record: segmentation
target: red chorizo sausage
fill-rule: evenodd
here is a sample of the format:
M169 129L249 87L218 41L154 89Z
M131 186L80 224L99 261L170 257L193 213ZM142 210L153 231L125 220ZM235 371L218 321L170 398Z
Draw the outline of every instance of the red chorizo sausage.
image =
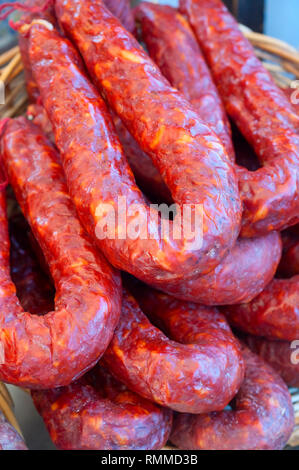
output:
M254 336L247 335L242 338L253 352L257 354L266 362L270 364L273 369L277 371L289 387L294 387L299 388L299 344L294 344L284 341L272 341Z
M54 390L42 391L32 391L32 395L36 408L43 418L54 444L60 449L65 450L140 450L161 449L165 444L171 431L172 415L171 411L154 404L130 391L123 385L115 380L103 369L98 367L78 382L66 387Z
M201 249L190 252L190 246L186 248L186 239L174 240L170 237L141 241L137 236L133 247L129 240L120 241L102 240L100 246L112 263L149 282L154 278L159 282L166 278L193 276L202 272L208 272L216 266L235 242L239 230L240 202L233 168L222 145L212 131L202 123L193 109L168 83L134 39L106 9L101 3L88 1L56 1L56 11L60 23L75 42L84 56L90 72L109 102L110 106L120 117L143 150L150 155L170 190L174 200L181 210L184 204L203 205L203 244ZM103 143L90 137L95 133L95 119L90 118L89 149L92 145L92 155L86 158L86 148L82 133L82 113L95 116L90 110L91 104L83 90L76 85L76 105L71 107L77 112L76 134L80 138L78 145L85 156L83 161L79 163L80 155L69 148L69 134L74 145L74 120L66 119L66 106L59 104L65 82L74 83L74 67L69 71L70 61L57 50L58 45L53 33L35 25L31 30L31 61L47 112L55 128L56 142L62 154L69 187L83 221L89 219L90 225L97 221L94 208L104 199L97 196L100 182L91 181L86 162L98 166L94 149L103 154ZM129 206L132 202L145 205L133 183L116 142L111 152L112 131L108 122L101 117L101 122L105 129L105 137L109 134L109 165L115 162L113 180L113 190L109 191L109 202L114 201L115 195L125 195ZM49 68L44 60L45 54L55 54L56 67ZM86 80L76 72L76 84L80 81L86 90ZM84 169L84 182L76 170L75 165ZM94 187L94 191L82 191L82 187ZM93 21L92 27L85 28L90 17ZM52 92L48 80L55 82ZM95 96L93 89L88 88L88 92ZM63 69L64 83L60 82ZM67 123L72 121L72 132ZM106 111L101 109L102 116L106 116ZM85 121L83 133L87 134ZM51 96L55 87L55 97ZM106 184L110 181L107 175Z
M1 411L0 414L0 450L28 450L22 438L19 434L6 420Z
M231 161L235 160L230 124L221 99L214 83L210 72L191 29L184 17L178 13L176 9L166 5L159 5L143 1L136 9L136 17L140 25L142 37L150 56L158 66L163 74L175 88L179 90L193 106L202 120L213 130L223 144Z
M23 117L7 123L1 140L4 165L19 203L46 258L56 289L55 310L42 317L24 312L16 296L15 287L10 278L9 265L9 245L4 195L2 194L0 207L1 213L0 237L1 241L0 261L1 267L0 324L1 342L3 355L0 367L0 379L10 383L36 388L49 388L68 384L95 365L105 350L110 341L119 318L121 303L121 285L119 275L94 248L78 221L75 209L68 194L62 170L58 162L56 152L36 127Z
M179 414L175 416L171 439L172 443L182 449L203 450L279 450L284 448L294 428L294 411L289 391L280 377L264 361L244 347L243 352L245 363L245 379L238 393L229 409L218 412L196 416L188 414Z
M168 438L171 429L172 415L170 410L163 409L129 391L125 386L115 380L104 370L96 367L79 382L70 386L56 390L33 392L33 397L37 407L44 419L53 441L59 449L158 449L163 446ZM51 309L53 298L53 292L49 281L45 276L41 276L41 270L30 249L30 234L24 226L24 220L19 216L13 218L11 233L11 266L18 296L22 306L26 304L31 313L39 307L46 313ZM0 444L1 440L1 423L0 425ZM74 417L74 408L76 412Z
M273 80L256 56L252 47L240 30L237 23L220 0L180 0L180 10L186 14L211 69L215 81L228 113L254 149L260 161L265 166L254 172L249 172L243 169L239 171L239 185L244 206L242 235L248 237L260 235L273 230L281 230L299 221L299 136L297 132L299 127L299 118L282 91L275 84Z
M30 101L35 102L40 96L37 84L33 76L31 66L29 54L29 46L28 39L23 35L19 35L19 46L24 69L25 79L27 91ZM48 21L53 24L56 24L56 21L54 9L54 5L49 3L46 9L42 11L38 12L31 12L29 11L23 14L18 24L18 27L23 24L30 24L34 18L39 18ZM36 0L26 0L24 4L30 9L34 10L40 6L40 1Z
M161 203L173 203L170 192L151 160L140 148L136 141L127 130L117 115L112 113L113 120L118 137L123 148L127 159L134 174L137 184L140 188L152 200L158 201ZM28 108L26 114L29 120L40 127L50 140L55 144L55 139L52 125L43 106L39 104L31 104Z
M265 290L249 303L222 307L222 311L227 317L231 324L243 331L254 335L276 340L291 341L299 339L299 274L289 279L274 279L265 289Z
M230 305L249 302L262 292L272 280L274 276L281 258L281 241L280 236L277 232L273 232L263 237L248 239L239 239L236 244L222 262L214 270L209 273L190 280L175 282L164 282L161 288L164 292L168 293L179 299L190 301L207 305Z
M161 310L165 312L165 319L172 318L177 324L171 332L175 341L171 340L149 322L134 299L124 291L121 319L114 336L102 359L104 366L130 389L144 397L161 405L182 412L200 413L222 409L228 404L237 391L243 379L243 363L238 344L221 315L215 310L192 304L184 303L160 294Z
M135 140L127 130L118 116L111 112L116 131L119 139L131 168L134 174L137 184L151 200L172 204L173 202L168 188L162 179L158 171L154 166L151 160L141 149ZM26 114L29 120L40 127L50 140L55 144L55 140L53 132L53 127L43 106L39 104L31 104L28 108Z
M104 0L104 3L114 16L115 16L120 20L122 24L128 31L133 32L135 29L135 22L133 13L130 4L130 0Z

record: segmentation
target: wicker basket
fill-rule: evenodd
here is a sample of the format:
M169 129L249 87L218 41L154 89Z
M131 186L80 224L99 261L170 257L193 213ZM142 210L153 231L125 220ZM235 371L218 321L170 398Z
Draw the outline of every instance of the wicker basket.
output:
M256 50L257 55L263 62L266 68L270 71L278 85L285 88L290 87L294 81L299 78L299 54L296 49L284 42L277 39L253 32L245 26L239 25L245 35L252 43ZM0 106L0 119L8 117L12 117L20 115L25 112L27 104L27 97L23 73L23 68L18 45L0 56L0 80L5 86L5 104ZM0 407L10 423L21 433L19 426L12 410L13 405L12 400L5 386L0 381ZM288 445L294 447L299 445L299 389L291 389L292 396L296 415L296 427Z

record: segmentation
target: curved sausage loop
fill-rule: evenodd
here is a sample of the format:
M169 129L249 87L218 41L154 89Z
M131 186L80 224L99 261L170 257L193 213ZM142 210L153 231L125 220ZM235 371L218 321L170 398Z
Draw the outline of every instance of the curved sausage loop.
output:
M0 197L0 238L1 242L0 259L1 270L0 275L0 320L1 352L0 379L6 382L33 388L50 388L68 384L95 365L109 344L119 318L121 303L121 284L119 276L100 253L93 247L78 220L74 206L68 194L62 170L55 150L34 125L29 123L24 117L6 123L1 143L4 165L19 203L46 258L56 289L55 310L42 317L36 316L24 311L16 295L16 290L10 276L9 255L9 243L5 197L2 191Z
M104 369L97 367L81 380L67 387L54 390L42 391L32 391L32 395L36 408L43 418L50 435L55 445L62 450L142 450L161 449L168 439L171 430L172 420L172 412L156 405L130 391L124 385L113 379Z
M272 341L254 336L246 335L242 338L253 352L257 354L275 370L276 370L288 386L299 388L299 341L290 342L282 341Z
M231 161L235 161L230 124L210 71L191 29L185 18L175 9L167 5L161 5L142 1L135 10L135 15L141 30L142 37L150 56L173 87L177 88L193 106L199 116L215 133L223 144Z
M275 279L266 287L262 293L249 303L222 307L222 311L226 316L231 324L243 331L251 334L275 340L290 341L299 339L299 274L289 279Z
M215 269L209 273L190 280L175 282L164 282L161 290L179 299L200 303L204 305L212 305L216 306L225 305L231 305L249 302L262 292L272 280L274 276L281 257L282 248L280 235L276 232L272 232L265 236L251 239L238 239L231 251Z
M104 366L130 389L144 397L159 404L180 412L201 413L222 409L227 405L236 393L243 379L243 363L238 341L236 340L223 316L216 310L178 301L165 295L150 291L155 309L157 304L165 325L172 322L176 325L169 329L171 340L149 322L132 296L124 290L121 318L112 341L102 359ZM146 292L140 296L145 299ZM142 301L142 309L146 305Z
M136 139L155 161L171 192L179 212L187 212L186 219L197 221L195 233L189 235L180 218L175 217L175 223L167 221L169 233L156 210L150 209L137 187L122 150L105 104L83 73L78 55L70 43L44 25L33 24L30 31L30 54L33 71L39 87L45 108L54 128L56 143L60 151L69 189L82 222L100 248L115 267L121 268L148 282L155 280L162 283L164 279L190 278L198 273L207 272L215 267L234 244L239 231L241 208L235 173L219 140L200 120L191 106L170 86L135 40L105 8L101 2L88 2L55 2L59 20L68 33L76 35L75 40L86 59L90 57L89 69L94 73L106 70L101 87L114 111L118 113ZM87 28L84 19L93 17L93 26ZM127 216L126 224L121 220L124 212ZM107 224L113 229L106 231ZM111 216L116 225L111 224Z
M220 94L223 100L228 114L254 149L263 167L253 172L240 167L239 174L239 186L244 207L242 235L248 237L258 236L274 230L281 230L299 221L299 117L282 90L277 87L269 72L265 68L257 57L252 46L242 33L236 21L220 0L180 0L180 10L187 16L205 56Z
M244 347L243 354L245 361L245 379L239 391L232 404L230 409L219 412L196 416L188 414L177 414L175 418L171 438L172 443L182 449L203 450L279 450L284 448L290 437L294 427L294 411L290 394L287 387L279 376L257 356Z

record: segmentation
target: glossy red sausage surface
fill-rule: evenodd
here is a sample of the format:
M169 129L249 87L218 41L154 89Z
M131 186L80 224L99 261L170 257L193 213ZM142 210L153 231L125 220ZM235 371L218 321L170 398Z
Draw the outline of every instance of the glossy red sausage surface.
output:
M231 405L231 409L197 416L188 414L179 414L175 416L171 439L172 443L182 449L201 450L278 450L283 449L291 435L294 427L294 412L290 394L287 387L277 373L272 369L261 359L246 348L242 348L245 361L245 379L237 395Z
M143 2L135 9L136 17L141 29L142 40L144 41L150 56L160 69L163 74L175 88L179 90L193 106L202 120L213 130L223 144L232 162L235 158L232 142L230 124L221 99L214 83L210 72L191 29L185 18L175 9L169 6Z
M186 277L213 269L234 243L239 230L240 204L234 170L220 141L210 129L203 124L191 106L167 81L135 40L105 8L100 2L72 0L68 1L56 1L56 11L60 24L82 53L91 76L113 109L120 117L140 146L151 157L171 192L173 199L181 209L189 204L203 205L203 244L201 249L190 250L186 245L186 239L174 240L165 236L162 240L135 240L134 245L126 241L116 244L104 240L101 245L114 265L122 257L122 268L130 272L133 264L136 277L146 280L144 274L146 270L150 274L151 265L161 263L162 255L165 273L157 266L162 272L156 279L161 282L165 278L171 279L174 274ZM31 29L32 63L41 89L45 106L51 120L62 136L63 115L65 111L54 110L53 101L48 90L48 73L42 60L45 53L41 46L41 30ZM127 172L124 167L120 179L118 170L113 176L113 187L115 193L119 182L121 186L118 193L126 196L129 206L132 200L132 182L127 182L125 193L123 189ZM59 148L68 164L64 164L71 193L75 195L74 180L79 181L66 154L65 137ZM82 193L82 200L90 199L89 209L96 203L94 195ZM85 185L91 188L90 173L85 170ZM143 202L134 188L134 202ZM77 101L86 103L86 97L81 94ZM85 209L85 219L95 217ZM90 28L85 20L92 17L93 21ZM128 258L128 253L134 253L134 260ZM117 171L122 160L118 155ZM51 42L47 37L47 54ZM56 97L59 83L55 84ZM151 276L146 276L149 283Z
M205 305L231 305L249 302L264 290L273 278L277 269L281 256L281 242L280 235L276 232L274 232L262 237L249 239L239 239L228 255L225 258L214 270L207 274L194 279L177 282L165 282L161 290L170 294L177 298L184 300L191 301Z
M32 388L49 388L68 384L94 366L108 346L119 318L121 303L121 285L119 274L111 267L103 256L93 247L78 220L74 206L68 194L62 170L58 162L56 151L42 135L40 130L23 117L7 122L1 141L1 150L6 171L19 203L46 258L56 289L55 310L42 317L24 311L16 296L16 289L10 278L9 263L9 245L5 199L2 193L0 236L1 241L0 260L1 269L0 324L1 341L3 354L0 369L0 380Z
M111 373L135 392L152 401L180 412L200 413L222 409L227 405L236 393L243 378L243 363L238 341L234 337L223 317L216 310L178 301L163 294L155 293L160 304L160 311L164 311L166 317L176 322L176 334L172 331L174 341L170 339L157 328L152 325L143 313L133 297L124 291L122 311L121 318L112 341L102 359L103 363Z
M289 387L294 387L299 388L299 339L297 342L275 341L271 341L266 339L248 335L243 337L242 338L251 350L257 354L275 370L276 370Z
M36 408L43 418L54 444L61 450L143 450L160 449L165 445L171 430L172 412L156 405L130 391L123 385L114 379L103 369L97 367L80 381L60 389L44 391L33 391L32 395Z
M0 410L0 450L28 450L22 438L19 434L6 420L4 416Z
M289 279L274 279L265 289L262 293L257 296L254 300L247 304L233 305L221 308L223 312L231 324L243 331L258 336L265 337L269 339L289 341L297 340L299 337L299 274Z
M244 207L242 235L252 237L274 230L281 230L299 221L299 117L291 106L283 91L278 88L270 75L256 56L253 48L240 30L238 24L220 0L180 0L180 10L187 16L206 58L221 96L224 101L227 112L253 147L263 167L254 172L243 170L239 172L239 185Z
M93 450L104 449L110 450L115 449L123 450L128 449L158 449L163 446L168 438L171 429L172 415L170 410L163 409L131 392L102 369L96 367L82 379L74 385L56 390L33 392L33 397L38 410L43 417L52 439L56 446L61 449L89 449ZM51 310L53 301L53 291L49 281L42 273L36 258L31 251L30 242L31 234L26 227L21 216L15 216L10 220L11 258L11 266L19 300L24 308L25 304L31 312L38 308L45 313ZM0 444L1 442L1 424L0 426Z
M31 66L29 54L29 45L28 38L23 35L19 35L19 46L24 69L25 81L28 95L31 102L35 102L40 96L37 84L33 76ZM40 12L33 13L29 12L23 13L19 22L20 25L26 24L30 24L32 20L36 18L43 19L53 24L56 24L56 21L54 9L54 5L49 5L47 9ZM36 7L40 6L40 0L26 0L24 3L29 7Z

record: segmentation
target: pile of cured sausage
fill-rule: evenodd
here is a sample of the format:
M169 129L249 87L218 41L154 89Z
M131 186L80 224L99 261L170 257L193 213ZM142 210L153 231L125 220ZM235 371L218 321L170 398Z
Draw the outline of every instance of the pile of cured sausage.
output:
M283 449L294 429L294 412L288 386L299 387L299 359L292 348L299 339L299 114L286 92L278 88L220 0L181 0L179 9L143 2L133 11L127 0L57 0L43 2L27 1L18 27L30 105L26 116L1 122L1 150L3 173L0 200L0 380L31 389L34 402L58 449L160 449L168 442L181 449ZM115 210L117 235L123 234L136 217L133 211L124 220L118 199L126 200L126 209L136 204L150 218L150 200L202 209L202 243L191 247L184 232L180 238L162 231L163 218L157 210L147 227L151 237L101 236L108 206ZM7 217L7 200L15 208L14 196L20 208ZM175 226L177 213L168 225ZM4 190L7 178L10 190Z

